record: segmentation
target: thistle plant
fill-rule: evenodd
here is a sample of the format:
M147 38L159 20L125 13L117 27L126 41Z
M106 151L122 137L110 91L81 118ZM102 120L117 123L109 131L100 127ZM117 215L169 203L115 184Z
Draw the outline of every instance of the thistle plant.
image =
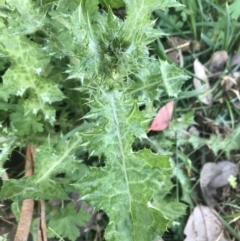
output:
M184 213L184 206L176 201L167 202L167 195L172 187L169 175L171 168L169 157L146 148L134 150L133 143L137 140L149 140L147 133L149 122L143 107L156 100L161 101L165 98L177 98L183 84L188 78L181 69L174 65L150 55L150 44L161 36L151 20L151 11L180 5L174 0L124 0L123 4L127 13L124 20L114 14L111 8L111 1L104 1L104 7L100 12L98 0L87 1L81 0L38 1L24 0L8 0L2 5L0 14L0 69L2 76L0 88L0 110L1 130L0 139L1 151L0 155L1 171L4 172L4 164L15 147L37 146L34 158L34 175L19 180L11 179L3 181L0 198L20 202L25 199L55 199L68 200L70 191L79 191L81 198L96 210L103 210L110 219L105 232L105 240L144 241L153 240L162 234L171 224L173 220ZM87 166L86 159L80 154L84 152L88 153L88 158L93 157L103 161L97 167ZM66 229L63 235L74 241L78 234ZM80 212L79 219L86 222L86 214Z

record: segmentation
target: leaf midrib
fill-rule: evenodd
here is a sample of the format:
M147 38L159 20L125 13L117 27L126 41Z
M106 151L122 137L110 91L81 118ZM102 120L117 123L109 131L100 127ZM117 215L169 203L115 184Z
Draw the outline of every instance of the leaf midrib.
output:
M121 154L122 158L121 159L123 168L124 176L126 182L127 188L128 197L131 217L132 222L133 222L132 209L131 203L132 204L130 191L129 186L129 180L127 172L126 163L126 159L123 145L122 138L120 130L119 119L118 120L117 110L114 97L114 92L112 92L110 96L110 104L112 108L113 121L114 121L116 128L117 136L118 140L118 144ZM135 231L133 231L133 236L135 233ZM133 228L134 230L134 226L133 224Z

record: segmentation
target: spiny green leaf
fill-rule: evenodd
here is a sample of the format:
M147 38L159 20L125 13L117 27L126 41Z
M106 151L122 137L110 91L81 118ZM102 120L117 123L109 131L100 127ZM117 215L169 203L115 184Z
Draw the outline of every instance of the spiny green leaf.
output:
M6 129L2 129L2 127L0 133L1 133L0 140L0 165L3 165L5 162L9 157L9 156L16 145L16 140L17 140L16 136L12 133L10 132L9 134L8 131Z
M129 83L139 79L143 82L147 78L145 88L152 81L157 82L159 76L163 76L166 83L171 68L158 69L156 77L153 69L148 72L149 62L144 60L149 57L149 49L147 45L162 34L154 27L154 22L149 20L153 9L176 5L177 1L157 0L125 0L127 17L123 20L114 15L109 6L107 13L98 10L98 1L61 0L48 2L49 7L35 8L34 1L23 0L7 0L12 10L1 25L0 46L1 57L6 58L11 64L4 76L0 91L0 96L3 101L4 123L11 117L11 125L17 130L2 136L10 137L13 133L13 147L20 143L18 137L22 130L27 136L21 137L21 144L36 142L40 135L45 141L47 132L50 136L44 144L38 146L35 157L34 176L20 180L9 180L4 182L0 197L16 199L32 198L37 199L68 198L65 191L72 191L72 187L77 187L85 199L97 209L103 209L109 217L110 221L105 233L106 240L142 241L153 240L164 232L170 222L170 218L152 206L153 195L157 192L164 195L163 185L167 185L165 176L169 175L170 167L168 156L155 154L147 148L134 153L132 146L135 138L149 140L146 133L147 125L135 96L129 93ZM80 160L76 158L76 153L86 149L91 156L95 155L104 159L104 168L85 168L83 173L75 171L83 166ZM65 233L63 229L69 219L69 213L73 215L72 210L62 215L54 225L61 224L57 232L73 240L77 237L76 229L71 233ZM78 133L74 128L76 120L84 116L91 122L91 126L84 129L84 133ZM68 121L69 133L56 144L57 130L65 132L62 128L63 121ZM73 98L70 93L71 89L84 91L84 98L76 91L79 98ZM65 74L61 79L48 77L56 70ZM78 107L86 103L86 98L91 111L85 116L86 109ZM28 126L20 123L20 117L28 122ZM60 89L67 94L68 99L63 101L64 97ZM55 176L60 173L65 173L64 179ZM145 98L155 98L148 93ZM33 117L34 128L31 122L29 117ZM74 184L78 179L77 184L70 187L69 183ZM10 150L2 145L2 150ZM180 74L178 69L173 74ZM42 14L41 9L47 9ZM49 71L49 65L54 71ZM170 92L176 91L171 87ZM154 67L158 66L154 60ZM141 72L143 65L145 69Z
M194 117L193 112L187 112L189 113L183 114L176 120L172 120L168 129L166 130L165 131L165 136L167 137L175 140L176 138L176 144L179 146L183 145L189 142L189 137L193 134L188 131L188 128L192 125L196 124L195 120L194 122ZM196 131L196 136L197 134L197 129Z
M97 10L99 9L95 7L96 1L85 1L84 3L78 6L73 10L71 14L63 14L61 9L57 8L57 9L50 12L52 19L48 22L48 26L52 31L52 37L56 41L50 41L43 49L52 56L54 56L62 58L66 56L70 56L70 60L69 69L65 72L69 74L69 80L74 78L79 79L83 82L83 80L87 78L91 79L93 75L96 76L95 70L97 72L100 64L100 58L102 54L100 52L98 37L99 28L97 24L100 20L99 19L103 18ZM95 23L91 23L91 16L95 14L99 17L93 22Z
M33 115L35 114L24 115L23 108L19 108L18 110L10 115L11 122L14 128L17 132L17 135L22 136L32 134L32 133L35 134L39 132L43 132L43 125L41 122L41 117L39 116Z
M84 12L87 13L88 16L91 17L97 13L99 9L99 0L94 0L90 1L86 0L83 0L82 3L82 7L84 8Z
M42 77L41 78L41 73L49 61L49 59L39 47L34 43L29 40L25 37L11 36L5 34L0 37L0 40L4 47L2 50L10 59L11 65L3 77L3 85L1 91L4 91L10 95L23 96L27 89L30 93L27 100L32 103L30 111L36 114L40 109L44 114L45 107L50 109L49 105L53 102L60 101L64 98L64 96L56 84ZM45 118L49 120L52 124L55 119L55 114L54 109L49 117L49 112L45 114ZM29 110L25 110L26 113Z
M124 1L122 0L100 0L101 3L105 6L109 6L113 8L117 8L115 9L119 8L124 7Z
M137 97L139 101L144 103L155 100L159 99L159 96L161 92L159 87L162 82L162 78L161 75L159 62L155 59L149 58L150 59L147 58L142 61L142 69L141 67L136 75L136 79L134 79L134 82L128 90L130 93Z
M185 72L173 64L170 64L166 61L160 61L160 67L162 75L163 82L167 92L169 96L172 96L177 97L179 92L181 91L181 87L184 82L190 78Z
M162 215L148 207L148 203L151 199L154 193L163 183L163 178L166 174L170 166L168 157L154 154L149 150L144 150L134 153L131 146L135 136L142 138L146 137L145 130L141 129L146 125L142 125L143 118L140 111L132 105L132 101L129 96L125 96L116 90L108 91L101 89L91 106L91 110L87 117L94 118L95 125L93 131L84 135L86 140L89 144L88 147L92 154L105 156L105 167L101 168L91 168L90 170L76 186L82 194L82 198L90 203L93 207L104 210L110 218L110 222L105 232L105 236L108 241L118 240L137 241L153 240L164 231L168 222Z
M178 180L181 186L182 193L181 200L185 202L186 203L190 204L190 206L193 206L193 202L191 198L190 197L191 192L192 188L192 186L188 176L187 176L186 172L183 171L179 166L175 166L175 168L173 170L173 174Z
M78 227L76 226L85 226L87 221L89 221L91 217L84 209L77 212L76 213L75 206L72 202L64 208L60 210L60 213L57 213L53 216L51 218L48 224L48 227L52 229L54 233L50 230L48 230L48 237L51 238L56 237L56 234L62 237L70 239L71 241L75 241L79 236L80 232Z
M2 99L1 104L1 109L5 108L3 109L9 109L7 108L3 105L8 104L3 102L2 101L3 101L7 102L9 98L9 94L4 91L3 92L3 87L2 86L4 85L0 84L0 99L1 101Z
M157 38L160 34L159 32L154 30L152 26L152 23L150 23L150 14L151 14L153 10L160 9L164 9L168 7L178 6L182 6L175 0L160 0L162 1L156 0L124 0L127 10L127 17L125 21L124 31L126 39L130 40L132 42L139 42L143 43L145 38L146 43L150 41L150 42L154 40L154 38Z
M20 200L32 198L35 199L57 199L57 198L65 200L69 198L63 188L60 184L50 179L37 185L33 180L32 178L24 178L20 180L12 179L11 179L4 181L3 184L2 188L0 192L0 198L3 199L22 199Z
M80 166L81 161L76 159L75 155L79 147L81 147L82 138L76 134L70 139L65 141L58 145L54 147L52 142L50 140L46 141L43 145L37 148L35 156L36 167L34 177L36 183L41 183L42 181L46 181L51 177L57 174L61 173L74 172L74 170Z
M175 197L166 197L171 193L171 189L173 185L168 177L166 177L165 183L166 184L162 186L160 191L154 195L153 200L153 208L155 208L160 212L162 213L163 217L164 217L170 221L175 220L185 214L186 214L186 210L187 206L183 204L176 201Z
M6 0L7 3L13 10L12 14L8 16L8 23L9 25L8 32L14 34L22 34L20 35L30 34L35 32L43 26L45 15L38 11L38 9L34 6L33 1L29 0Z
M84 1L82 0L74 0L70 1L66 0L61 0L61 2L57 2L57 4L55 6L58 12L61 13L63 14L61 15L71 15L72 12L76 10L76 9L80 4L80 3ZM95 0L94 1L95 3Z
M240 2L236 0L229 6L229 10L231 14L231 17L236 20L239 18L240 14L240 9L239 11L240 7Z
M117 91L109 91L104 89L100 89L100 92L97 97L95 92L93 98L96 100L89 103L91 106L91 111L84 117L87 118L95 119L95 130L92 134L86 134L91 137L91 143L89 146L92 154L100 156L105 153L108 149L109 145L113 145L113 140L119 141L115 143L119 149L118 145L122 138L124 138L124 147L129 148L134 140L134 136L141 138L147 138L146 132L142 128L147 129L146 124L142 123L143 115L138 109L137 105L134 105L134 100L131 100L129 95L128 98L130 99L125 99L125 96L121 92ZM104 133L103 135L99 135L99 133ZM124 105L120 103L124 101ZM121 130L117 129L121 126ZM114 138L112 140L114 134Z
M162 201L160 202L156 202L154 203L154 207L162 213L164 217L172 221L173 220L175 220L180 217L186 214L186 211L187 205L183 204L184 203L180 203L177 201Z
M0 0L0 17L2 18L6 18L11 11L10 10L6 5L6 1L2 0ZM4 25L2 19L0 19L0 30L3 25Z
M230 158L230 152L233 150L239 149L240 145L240 127L238 127L228 136L227 137L223 137L215 135L211 135L209 140L206 140L206 144L212 149L215 155L217 155L219 151L221 151L226 154L227 157Z
M232 133L227 136L220 136L212 134L209 139L203 138L197 136L191 135L189 139L188 138L188 142L192 144L195 150L196 149L202 145L208 145L209 148L213 151L216 156L217 154L218 156L219 152L225 153L228 158L230 157L231 150L232 151L238 149L240 145L240 127L237 127Z

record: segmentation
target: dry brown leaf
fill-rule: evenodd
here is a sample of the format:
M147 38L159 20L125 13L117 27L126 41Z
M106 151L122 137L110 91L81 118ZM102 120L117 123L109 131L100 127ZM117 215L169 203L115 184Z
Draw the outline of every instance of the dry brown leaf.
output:
M237 72L233 72L232 74L235 79L239 79L240 77L240 72L239 71Z
M236 108L240 110L240 101L233 101L235 102L231 102L234 106Z
M237 54L236 54L232 57L231 62L231 67L235 66L239 64L240 64L240 53L239 53Z
M193 40L191 43L191 49L195 52L200 51L201 47L200 42Z
M173 50L167 53L168 58L173 62L180 66L181 67L185 66L184 65L184 59L182 53L182 51L181 50L177 50L173 49Z
M239 166L231 162L227 161L220 161L222 162L214 163L206 163L203 167L200 174L200 184L203 195L205 200L208 205L212 205L216 203L215 197L217 192L217 188L219 188L229 184L228 179L231 175L234 176L238 175L239 170Z
M196 122L197 122L199 126L210 129L210 131L216 134L216 135L224 138L228 136L232 133L232 130L227 127L220 124L216 122L216 121L202 115L204 114L200 111L201 112L196 112L195 117L196 115Z
M224 76L221 82L221 85L224 86L225 90L229 90L235 85L237 85L237 83L236 79L230 76Z
M152 122L148 130L148 132L151 131L160 131L164 130L168 127L171 120L174 107L174 101L171 101L169 102L161 108L160 109L155 117Z
M213 212L210 208L202 205L199 205L195 207L193 212L190 216L184 230L184 235L185 233L186 237L183 241L212 241L216 240L223 241L227 241L223 235L222 230L222 225L220 221Z
M196 76L193 80L194 85L195 89L203 89L203 94L199 95L199 98L201 102L207 105L211 105L212 103L212 95L210 92L206 97L206 94L205 93L211 89L208 78L205 71L205 67L202 65L198 59L195 59L194 64L194 68L195 76ZM201 79L202 81L198 80Z
M231 91L235 94L238 99L239 100L240 100L240 96L239 91L234 89L230 89L230 91Z
M183 53L195 51L199 51L200 49L200 43L196 41L188 40L177 37L172 37L168 40L168 44L169 44L171 48L165 50L165 52L170 60L182 67L184 66L184 62Z
M228 55L226 51L217 51L215 52L214 52L211 58L210 69L211 71L215 72L219 71L223 71L225 67L226 63L228 59Z
M200 134L199 130L194 126L191 126L188 130L189 133L192 137L192 135L197 136L201 135Z
M227 95L231 103L238 109L240 109L240 92L239 94L240 88L240 78L238 77L239 73L237 72L235 73L233 73L233 77L229 76L224 76L222 80L221 85L224 86L225 89L227 93ZM236 75L236 79L235 77Z

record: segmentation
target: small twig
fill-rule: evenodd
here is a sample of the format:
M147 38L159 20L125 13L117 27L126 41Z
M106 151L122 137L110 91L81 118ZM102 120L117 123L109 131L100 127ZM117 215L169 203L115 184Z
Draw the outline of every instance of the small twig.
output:
M15 225L13 222L9 221L5 218L1 216L0 219L1 220L4 222L5 222L13 226Z
M34 200L32 199L28 199L24 200L21 208L20 219L14 241L27 241L29 236L30 228L32 220L34 205ZM32 176L33 172L33 158L35 151L35 147L27 146L26 152L25 171L25 177L30 176Z
M177 49L178 50L188 46L192 43L190 41L185 43L172 48L165 50L165 53L168 53L173 51Z
M44 200L40 200L39 203L40 214L38 230L38 241L47 241L47 230L46 225L45 208L45 204Z

